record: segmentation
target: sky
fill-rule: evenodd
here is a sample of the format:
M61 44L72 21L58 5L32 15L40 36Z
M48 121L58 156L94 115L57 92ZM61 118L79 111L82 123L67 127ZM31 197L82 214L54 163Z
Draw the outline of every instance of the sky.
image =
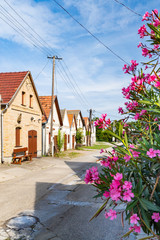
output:
M114 0L57 0L68 12L108 47L120 57L117 57L95 39L76 22L61 8L52 0L0 0L0 72L13 72L30 70L37 90L40 96L51 95L53 61L46 56L58 56L63 60L56 60L55 67L55 80L54 93L57 95L59 103L61 109L80 109L84 117L89 115L88 109L93 109L93 116L99 116L103 113L107 113L108 117L112 120L122 118L118 113L118 106L123 107L125 100L122 95L121 91L122 87L129 85L130 80L130 76L125 75L122 70L125 62L129 63L133 59L140 63L146 60L141 55L141 50L136 47L141 40L137 34L139 27L144 24L141 20L140 16L132 12ZM160 0L120 0L120 2L142 16L147 11L150 12L160 6Z

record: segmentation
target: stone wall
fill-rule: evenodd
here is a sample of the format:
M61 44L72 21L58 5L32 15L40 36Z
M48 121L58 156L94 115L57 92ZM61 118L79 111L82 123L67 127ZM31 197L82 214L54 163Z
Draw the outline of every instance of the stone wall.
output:
M41 156L42 144L41 135L42 129L41 124L42 126L42 114L36 95L31 81L29 77L30 76L28 76L21 87L10 106L4 114L3 123L3 136L4 156L4 160L9 162L13 159L12 158L13 149L16 148L15 143L16 136L15 135L16 131L16 127L20 127L20 147L28 147L28 131L33 130L37 131L37 156ZM25 100L24 105L22 105L22 92L25 92ZM32 95L32 107L30 107L30 95Z

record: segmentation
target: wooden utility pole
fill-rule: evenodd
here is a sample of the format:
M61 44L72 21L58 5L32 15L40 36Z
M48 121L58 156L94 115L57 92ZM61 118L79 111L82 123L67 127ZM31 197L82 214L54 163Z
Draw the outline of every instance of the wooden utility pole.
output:
M50 110L51 115L50 130L50 145L49 152L52 157L54 153L53 148L54 145L52 144L54 143L53 138L53 113L54 97L54 80L55 64L55 59L58 60L62 60L62 58L58 58L57 56L52 56L54 57L48 57L46 58L53 59L53 63L52 78L52 91L51 106L51 112Z
M92 109L90 109L89 112L89 146L91 146L91 128L92 114Z

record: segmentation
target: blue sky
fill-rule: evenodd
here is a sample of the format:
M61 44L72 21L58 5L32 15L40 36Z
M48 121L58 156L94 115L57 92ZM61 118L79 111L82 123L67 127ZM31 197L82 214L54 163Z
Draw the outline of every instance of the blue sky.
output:
M58 97L60 108L73 109L81 109L83 116L88 116L87 110L91 108L97 111L93 114L100 117L100 113L107 113L111 119L119 119L118 107L123 105L124 101L121 91L121 87L129 85L129 76L123 74L122 68L125 63L111 53L92 37L71 18L58 6L51 0L1 0L0 7L0 72L24 71L29 70L33 77L39 95L51 95L52 62L47 60L47 55L57 55L63 58L61 63L56 60L55 83L55 93ZM127 62L136 58L138 62L145 61L141 56L141 50L136 47L141 40L137 34L138 29L142 25L141 18L113 0L56 0L61 4L80 22L106 45ZM134 0L119 0L138 13L143 14L147 11L151 12L152 9L158 9L160 5L160 0ZM40 40L44 40L41 50L29 42L11 27L25 27L29 33L24 35L35 41L34 45L38 46ZM17 11L20 16L40 35L42 39L35 35L37 39L33 38L34 33L13 10ZM12 26L8 26L1 18L9 21L10 15L6 19L5 17L9 12L21 25L13 21L7 22ZM69 85L68 81L72 81L72 85L76 88L81 98L75 93ZM6 3L7 1L13 9ZM42 71L42 70L46 64L46 68ZM51 47L47 50L48 45ZM20 31L23 33L24 29Z

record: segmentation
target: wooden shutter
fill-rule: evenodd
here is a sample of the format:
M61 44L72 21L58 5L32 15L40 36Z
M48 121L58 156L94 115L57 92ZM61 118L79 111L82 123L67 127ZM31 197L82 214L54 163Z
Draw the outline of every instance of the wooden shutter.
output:
M15 140L16 144L15 144L17 147L20 146L20 128L18 126L16 129L16 135L15 133L16 139Z

